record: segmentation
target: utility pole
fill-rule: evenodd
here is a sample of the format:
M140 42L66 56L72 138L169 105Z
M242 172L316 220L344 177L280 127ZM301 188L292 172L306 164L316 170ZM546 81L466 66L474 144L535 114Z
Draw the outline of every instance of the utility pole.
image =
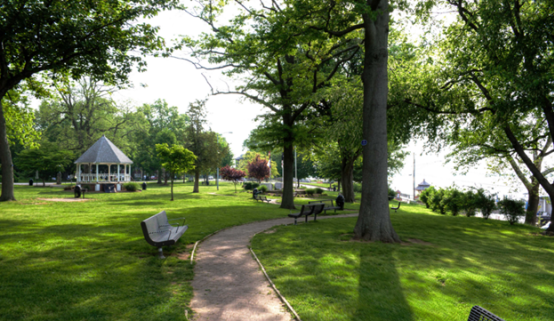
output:
M416 188L415 178L416 170L415 155L415 151L413 154L413 200L415 201L416 196L415 192Z

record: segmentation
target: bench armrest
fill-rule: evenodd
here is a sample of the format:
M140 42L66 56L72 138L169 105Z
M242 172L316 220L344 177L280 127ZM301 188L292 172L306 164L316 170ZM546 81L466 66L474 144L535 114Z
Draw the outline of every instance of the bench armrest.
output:
M181 224L179 223L177 223L177 227L180 227L185 225L186 218L184 217L180 217L182 218L168 219L168 222L172 221L183 220Z

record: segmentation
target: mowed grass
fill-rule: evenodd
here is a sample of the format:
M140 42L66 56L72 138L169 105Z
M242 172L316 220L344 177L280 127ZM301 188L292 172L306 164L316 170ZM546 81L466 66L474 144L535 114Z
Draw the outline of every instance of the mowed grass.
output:
M554 320L554 238L538 235L539 229L522 225L510 226L507 222L437 215L420 206L408 205L392 215L393 226L407 245L350 241L356 218L340 218L290 226L277 227L270 233L260 233L252 240L252 246L278 288L304 320L467 320L472 305L480 305L507 320ZM420 240L431 244L411 243L409 239Z
M0 203L0 320L186 320L185 310L191 318L189 306L193 291L189 283L193 276L193 270L188 259L192 244L210 234L227 227L262 220L285 217L290 212L275 205L252 201L250 193L235 193L233 184L221 183L219 192L214 185L200 187L201 194L192 194L192 183L179 184L175 188L175 201L170 201L169 187L152 184L144 192L111 194L99 193L85 194L94 201L68 203L44 201L37 198L71 198L73 193L61 191L61 188L16 186L16 202ZM189 228L174 247L164 249L166 260L155 258L157 249L147 244L143 237L139 222L165 209L169 218L186 217Z

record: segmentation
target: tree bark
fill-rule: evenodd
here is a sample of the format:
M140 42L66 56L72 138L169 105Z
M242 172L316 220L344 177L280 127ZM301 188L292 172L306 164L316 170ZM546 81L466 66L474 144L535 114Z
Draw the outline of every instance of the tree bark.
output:
M193 193L199 193L199 184L200 174L200 170L197 168L195 171L195 178L194 182Z
M353 203L355 200L355 195L353 185L353 170L354 160L349 159L344 156L342 160L341 177L341 181L343 188L343 195L345 199L345 202Z
M538 210L539 198L539 190L540 186L537 181L533 177L532 183L533 185L531 189L527 188L528 192L528 207L526 212L525 223L531 225L536 225L536 214Z
M171 201L174 201L174 194L173 190L174 180L172 172L171 175L170 179L171 189Z
M292 139L285 139L285 144L283 152L284 156L284 163L283 192L282 197L281 204L280 208L295 209L294 204L294 199L293 195L294 187L293 183L294 169L294 148L292 143Z
M388 168L387 161L387 124L386 111L388 91L388 77L387 73L388 51L389 13L388 0L381 0L372 10L371 14L380 13L375 20L367 13L363 14L365 40L364 45L365 49L364 66L362 77L364 94L363 109L363 137L368 140L368 144L363 148L363 160L362 189L361 208L354 231L354 238L371 241L394 242L401 242L391 223L388 196L387 173Z
M0 160L2 171L2 186L0 198L0 201L15 201L14 188L14 179L12 157L7 136L7 129L6 122L3 109L1 105L5 93L0 94Z
M157 172L157 184L160 184L161 186L162 182L162 173L161 169L158 169Z

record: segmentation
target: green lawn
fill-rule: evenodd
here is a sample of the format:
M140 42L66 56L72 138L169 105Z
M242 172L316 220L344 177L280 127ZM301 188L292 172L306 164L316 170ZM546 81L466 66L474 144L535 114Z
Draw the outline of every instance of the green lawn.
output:
M466 320L472 305L480 305L507 320L553 320L554 313L554 239L538 235L538 229L522 225L511 226L506 222L437 215L420 206L408 205L392 215L393 225L403 240L411 245L351 242L355 218L324 220L293 226L277 227L275 233L261 233L254 238L252 246L278 288L304 320ZM408 239L416 239L431 243L426 245L409 243Z
M185 320L185 312L192 297L192 289L189 283L193 276L193 270L188 260L181 260L176 256L190 253L188 245L220 229L253 221L284 217L290 212L275 205L252 201L251 194L241 192L235 195L233 184L223 182L218 193L213 185L200 187L201 194L192 194L192 184L176 184L174 202L170 201L169 187L159 187L155 184L150 184L147 191L134 193L99 194L91 193L85 196L95 200L83 203L67 203L43 201L37 198L60 198L73 197L71 192L62 192L61 188L16 186L16 202L0 203L0 320ZM170 218L186 217L189 229L172 249L164 249L167 260L156 259L156 249L145 242L140 226L140 221L165 209Z

